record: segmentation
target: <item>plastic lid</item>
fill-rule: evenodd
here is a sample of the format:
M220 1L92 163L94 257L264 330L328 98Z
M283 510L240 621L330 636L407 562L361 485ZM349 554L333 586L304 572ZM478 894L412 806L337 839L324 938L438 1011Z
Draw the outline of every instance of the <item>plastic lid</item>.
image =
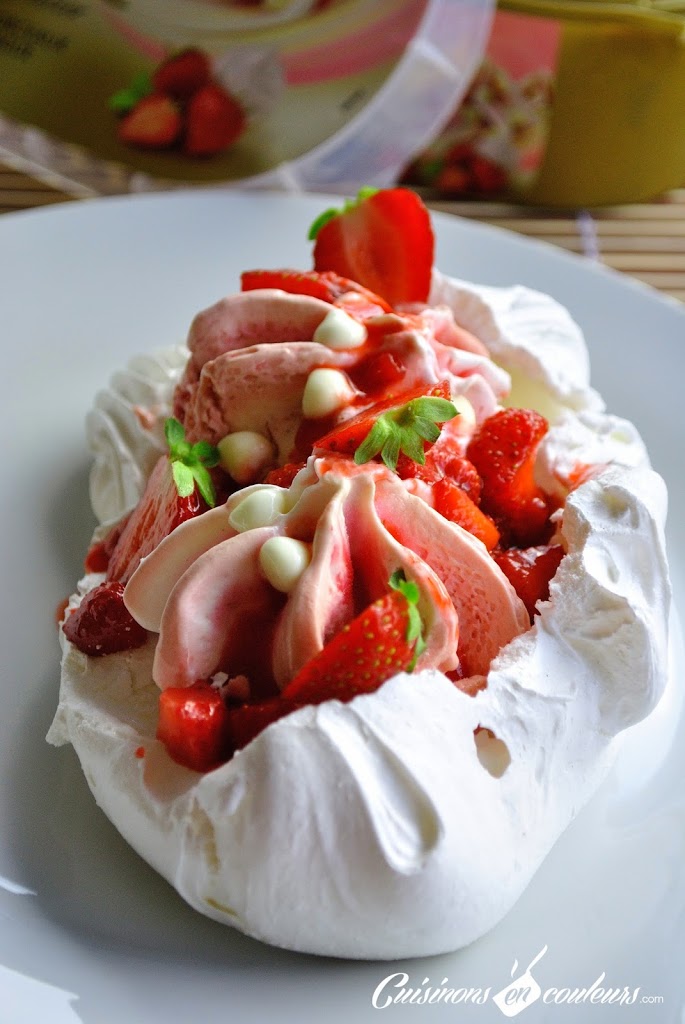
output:
M482 57L488 36L495 0L286 0L245 4L198 0L130 0L124 8L110 0L103 0L93 9L126 55L127 65L146 64L151 71L168 52L187 46L201 46L212 58L215 73L230 87L232 74L243 76L234 91L241 99L240 86L247 88L245 108L255 111L242 143L217 161L191 161L179 151L153 154L125 149L116 139L116 119L105 107L111 88L100 97L90 115L101 124L96 138L83 133L87 113L68 135L41 118L15 114L11 104L21 91L14 84L0 104L0 149L4 158L79 194L107 194L204 184L317 191L351 192L362 184L385 186L395 181L406 164L435 137L458 106ZM69 57L73 63L78 48L74 44ZM53 68L50 82L60 82Z

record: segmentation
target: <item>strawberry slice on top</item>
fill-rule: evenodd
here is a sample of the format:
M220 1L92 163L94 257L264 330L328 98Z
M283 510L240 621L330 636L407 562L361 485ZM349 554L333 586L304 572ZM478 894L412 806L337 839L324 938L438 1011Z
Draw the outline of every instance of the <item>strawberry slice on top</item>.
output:
M358 282L394 305L427 301L430 289L434 252L434 235L428 210L416 194L405 188L382 189L364 188L340 210L335 208L325 211L310 227L309 238L314 241L314 268L318 272L331 271Z
M266 288L279 289L290 293L310 296L329 303L342 306L346 311L360 319L391 311L389 304L382 298L353 280L344 277L334 272L300 271L289 269L256 269L241 273L241 291L247 291Z
M111 554L106 577L126 584L142 559L181 523L205 511L217 502L209 470L219 463L218 449L203 440L192 446L185 439L183 427L178 420L168 419L164 428L170 454L161 456L154 468L142 497L128 519Z
M458 411L450 399L449 381L441 381L433 385L421 386L377 403L354 417L345 421L316 441L314 447L354 457L356 464L364 464L379 455L387 467L395 471L401 454L422 465L425 461L425 450L440 437L440 424L452 419Z
M406 580L403 572L399 569L389 580L391 590L373 603L335 635L317 655L307 662L281 693L281 700L301 703L318 703L333 699L348 701L360 694L374 692L387 680L400 671L411 671L425 646L422 621L418 609L419 590L415 582Z

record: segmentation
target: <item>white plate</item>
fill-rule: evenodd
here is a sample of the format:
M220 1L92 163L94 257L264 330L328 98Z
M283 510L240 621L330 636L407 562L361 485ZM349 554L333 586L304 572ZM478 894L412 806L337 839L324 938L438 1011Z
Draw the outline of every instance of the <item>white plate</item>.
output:
M633 732L611 780L562 838L521 900L494 932L461 953L405 964L353 963L312 958L271 949L197 915L129 849L93 803L71 749L54 750L43 742L58 695L58 651L52 612L77 579L93 520L87 502L88 457L83 440L83 420L94 393L131 354L182 340L193 313L235 288L241 268L310 265L306 228L326 202L320 198L204 192L105 200L0 218L2 500L2 701L0 717L0 1023L177 1024L187 1021L376 1021L372 993L388 975L406 972L409 987L491 988L487 1003L389 1005L386 1014L408 1021L503 1020L493 996L547 947L531 973L542 989L589 986L604 971L603 987L640 989L634 1005L544 1005L542 997L525 1009L526 1021L680 1021L684 998L685 926L685 727L676 686L652 719ZM678 304L572 256L494 229L437 216L438 265L456 275L491 284L524 283L551 293L567 305L586 331L593 361L593 379L612 411L632 417L641 430L672 494L669 541L675 588L683 607L685 563L683 444L684 440L685 312ZM390 985L378 1001L399 995Z

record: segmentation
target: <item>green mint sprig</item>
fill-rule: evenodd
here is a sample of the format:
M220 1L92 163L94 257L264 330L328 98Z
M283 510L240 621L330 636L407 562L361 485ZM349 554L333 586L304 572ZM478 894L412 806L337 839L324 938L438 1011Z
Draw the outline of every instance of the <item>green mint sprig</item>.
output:
M407 669L410 673L414 668L419 657L426 647L426 643L423 633L423 624L418 607L418 603L420 595L417 584L413 581L407 580L403 569L397 569L390 578L389 584L392 589L402 594L407 601L408 622L406 636L407 644L415 643L413 659Z
M318 216L311 225L308 232L308 240L313 241L315 240L319 232L328 222L341 214L343 214L354 208L366 199L378 192L378 188L370 186L363 186L359 191L355 198L345 200L344 204L342 208L332 207L327 209Z
M202 440L192 445L186 440L183 426L176 418L170 417L165 422L164 430L170 456L173 479L180 497L189 497L194 491L196 486L207 505L213 508L216 504L216 496L212 480L208 470L219 464L219 453L217 448L206 441Z
M422 466L425 462L424 441L432 443L438 439L442 428L438 425L453 419L459 412L450 400L438 397L421 396L396 409L390 410L380 415L364 440L354 452L354 462L360 465L366 463L379 454L388 468L395 472L400 452Z
M114 93L108 100L108 108L119 114L124 114L131 110L138 102L153 91L153 83L149 74L142 72L135 76L129 86Z

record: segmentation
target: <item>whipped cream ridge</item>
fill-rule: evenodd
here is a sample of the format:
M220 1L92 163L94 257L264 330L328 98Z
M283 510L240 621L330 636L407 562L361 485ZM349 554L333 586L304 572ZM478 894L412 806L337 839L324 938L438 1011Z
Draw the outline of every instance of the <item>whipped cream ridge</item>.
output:
M587 352L578 326L555 300L524 288L485 288L434 273L429 309L393 336L411 376L431 365L473 409L474 427L505 403L534 406L551 420L534 467L538 483L564 502L556 528L565 554L532 626L522 602L481 543L437 514L414 481L402 481L383 466L354 467L349 461L313 455L284 494L256 503L258 514L243 505L265 485L244 486L223 505L179 526L141 564L125 590L128 607L151 634L145 647L101 658L87 658L64 638L60 703L47 739L73 745L98 804L134 848L199 912L272 944L322 955L386 959L442 953L470 943L494 926L515 903L555 841L602 781L612 761L619 733L647 716L661 697L667 678L670 592L663 533L668 496L633 425L609 414L590 385ZM253 431L271 439L281 463L295 444L305 383L314 368L353 366L357 349L311 340L330 307L316 299L289 295L285 322L282 295L248 292L222 301L196 318L185 347L137 359L97 396L86 427L95 458L90 494L103 533L135 503L163 446L162 422L173 411L184 416L189 437L218 441L230 431ZM265 540L295 536L312 550L279 613L271 644L274 678L282 687L351 616L352 575L372 597L398 566L417 582L428 642L413 674L400 673L371 694L304 707L273 723L219 768L201 775L174 762L156 736L159 687L185 685L221 670L230 620L217 627L216 615L246 594L266 624L274 598L255 560ZM488 679L472 697L443 674L454 669L457 635L468 675ZM93 573L82 580L72 606L103 577ZM450 334L456 320L461 348ZM577 487L578 466L588 469Z

